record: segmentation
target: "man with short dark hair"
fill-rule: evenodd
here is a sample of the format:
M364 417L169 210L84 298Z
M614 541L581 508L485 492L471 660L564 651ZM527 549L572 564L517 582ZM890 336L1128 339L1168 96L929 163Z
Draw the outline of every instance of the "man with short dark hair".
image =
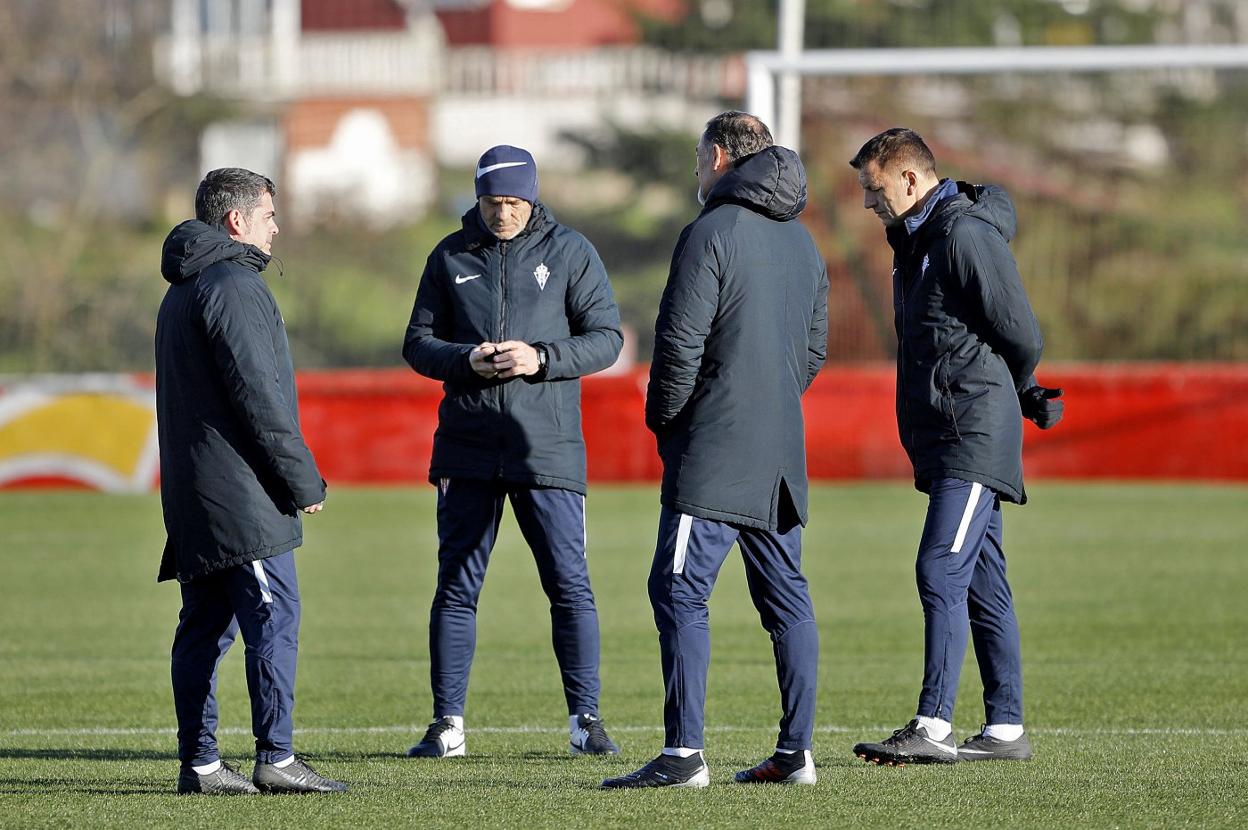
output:
M314 514L322 510L326 487L300 431L293 369L282 316L260 272L266 268L277 227L271 180L239 167L208 172L195 194L196 219L178 224L163 243L161 272L170 285L159 311L155 341L157 409L163 515L168 535L158 579L180 581L182 608L172 650L172 678L181 766L178 793L236 794L346 791L346 785L322 777L292 752L292 725L300 602L293 551L302 543L300 512ZM257 761L250 781L220 759L216 738L216 667L240 630L243 637Z
M1062 418L1061 390L1038 386L1034 374L1044 343L1008 244L1017 227L1013 205L1002 189L938 178L933 154L917 132L895 127L867 141L849 164L857 170L866 208L879 215L894 253L893 279L897 354L897 414L901 441L913 465L916 487L930 496L915 569L925 622L924 677L915 718L881 743L857 743L853 752L868 761L887 764L1030 759L1032 752L1023 724L1020 638L1003 551L1001 500L1025 504L1021 455L1023 417L1047 430ZM951 722L969 628L984 685L985 727L956 747Z
M438 575L429 628L433 719L422 740L408 751L411 757L445 758L466 755L464 719L469 674L475 650L477 602L507 500L532 552L550 605L553 643L568 707L571 754L603 755L619 752L605 731L599 712L599 627L587 564L585 522L586 462L580 415L580 378L611 366L623 346L619 315L604 266L588 239L560 223L539 200L535 159L522 148L499 144L480 157L475 176L477 203L462 217L462 228L444 239L430 255L421 278L403 349L404 358L419 374L444 382L429 476L438 489Z
M807 520L807 478L801 397L816 376L826 356L828 282L824 262L807 230L796 219L806 205L806 173L796 153L774 145L768 128L755 116L733 111L711 118L695 149L699 201L705 208L678 238L658 316L646 406L646 424L655 433L664 468L658 541L648 584L659 639L665 688L665 745L660 755L633 773L603 781L603 788L704 787L710 782L704 750L703 722L710 644L707 604L718 572L735 542L741 549L752 600L772 641L781 699L780 734L772 756L735 776L736 783L814 784L816 776L812 753L819 638L806 580L801 571L801 531Z

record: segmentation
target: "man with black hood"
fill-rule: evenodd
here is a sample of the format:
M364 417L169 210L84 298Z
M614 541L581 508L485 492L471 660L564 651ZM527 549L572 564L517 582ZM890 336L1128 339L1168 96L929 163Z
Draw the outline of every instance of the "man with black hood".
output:
M814 380L826 357L828 282L824 262L807 230L796 219L806 204L806 173L796 153L774 145L768 128L755 116L733 111L711 118L695 149L701 213L679 236L658 315L645 419L656 436L664 467L658 540L648 586L659 636L665 690L665 746L659 756L635 772L602 782L603 788L705 787L710 774L702 755L705 692L710 650L707 604L719 570L734 543L741 548L751 597L772 640L783 711L775 753L754 767L736 774L736 783L815 784L812 750L819 638L806 580L800 569L802 528L807 520L807 480L801 396Z
M930 497L915 570L925 623L924 677L915 718L882 742L856 744L853 752L867 761L886 764L1029 759L1033 752L1023 728L1020 636L1003 551L1001 500L1025 504L1021 455L1023 417L1048 430L1062 418L1061 390L1038 386L1034 374L1044 343L1008 244L1016 229L1014 206L1002 189L937 178L934 154L915 131L895 127L868 140L851 161L864 193L864 207L880 216L894 254L893 279L897 356L897 416L901 442L913 464L916 487ZM981 731L956 747L951 722L969 629L984 686L985 724Z
M466 755L464 719L469 673L475 650L477 602L507 500L532 552L550 605L553 643L569 713L570 752L575 755L615 754L619 750L604 730L599 711L599 626L587 567L585 521L586 461L580 414L580 378L613 365L623 345L620 319L606 271L595 249L580 233L560 224L538 198L538 179L534 158L524 149L500 144L481 156L475 175L476 204L462 217L462 228L444 239L427 258L402 351L414 371L444 383L429 476L438 489L438 575L429 628L433 718L422 740L408 751L411 757L445 758Z
M293 369L282 316L260 273L269 264L272 239L277 233L271 180L238 167L209 171L195 194L196 219L180 223L165 239L161 272L171 284L159 309L155 341L157 409L163 515L168 535L158 579L180 581L182 608L172 650L172 677L181 767L177 788L180 793L236 794L346 791L345 784L323 778L292 752L292 720L300 604L293 551L302 543L300 512L315 514L323 508L326 487L300 431ZM220 759L216 738L216 667L240 630L243 638L257 761L250 781Z

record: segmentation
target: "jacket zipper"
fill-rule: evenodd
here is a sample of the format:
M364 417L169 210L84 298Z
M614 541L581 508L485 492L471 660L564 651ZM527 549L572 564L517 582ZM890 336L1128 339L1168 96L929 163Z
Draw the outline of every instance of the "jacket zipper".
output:
M499 342L505 341L506 337L505 329L506 325L507 281L507 275L506 260L508 245L507 241L500 242L501 258L501 291L499 337Z
M916 446L912 415L910 410L908 392L909 384L907 379L908 371L908 354L905 348L905 339L907 328L906 312L907 308L908 288L906 276L908 270L912 264L914 249L914 240L910 240L909 250L903 259L902 266L898 275L901 312L901 331L899 335L899 382L901 389L901 395L907 423L909 430L909 443L912 448Z
M507 261L508 241L501 241L499 245L500 249L500 289L501 293L498 338L498 342L502 342L506 339L507 285ZM503 473L503 458L506 448L506 429L499 429L500 451L496 473L496 477L501 478ZM505 406L505 383L499 383L497 387L500 419L504 418Z

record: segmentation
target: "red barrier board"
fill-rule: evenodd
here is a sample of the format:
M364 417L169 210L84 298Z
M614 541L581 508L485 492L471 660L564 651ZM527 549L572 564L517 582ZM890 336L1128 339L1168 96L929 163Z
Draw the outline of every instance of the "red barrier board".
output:
M1044 384L1066 389L1067 418L1051 432L1025 427L1025 464L1028 477L1248 480L1248 364L1152 364L1106 365L1055 364L1042 370ZM299 379L303 425L326 479L342 483L408 483L426 480L441 385L403 370L303 372ZM805 397L809 472L816 479L905 479L912 473L897 438L894 410L894 373L890 364L825 368ZM583 418L591 479L599 481L654 481L662 471L643 417L646 371L641 369L627 374L588 378L583 381Z
M1025 464L1028 480L1046 477L1248 481L1248 364L1051 364L1040 373L1046 385L1065 388L1066 419L1047 433L1025 425ZM13 377L0 382L0 487L73 486L128 492L150 491L157 483L158 465L154 398L151 375ZM334 483L412 484L426 479L442 386L405 369L303 372L298 377L304 431L326 478ZM815 480L906 479L912 474L897 437L894 413L894 377L891 364L825 368L805 397L809 472ZM644 426L645 368L623 374L586 378L582 385L582 406L590 477L597 481L656 481L662 473L653 438Z

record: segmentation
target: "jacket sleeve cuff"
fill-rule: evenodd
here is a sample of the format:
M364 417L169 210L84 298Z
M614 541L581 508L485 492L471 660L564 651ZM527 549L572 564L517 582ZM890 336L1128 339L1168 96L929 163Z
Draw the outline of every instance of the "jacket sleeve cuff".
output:
M550 361L553 357L552 350L548 344L541 342L535 342L530 345L534 348L538 355L539 367L537 371L530 375L524 376L525 381L529 383L539 383L546 380L550 369Z
M319 487L314 486L308 487L299 487L292 495L293 499L297 502L296 506L300 509L324 502L326 498L327 490L327 485L323 478L319 478Z

